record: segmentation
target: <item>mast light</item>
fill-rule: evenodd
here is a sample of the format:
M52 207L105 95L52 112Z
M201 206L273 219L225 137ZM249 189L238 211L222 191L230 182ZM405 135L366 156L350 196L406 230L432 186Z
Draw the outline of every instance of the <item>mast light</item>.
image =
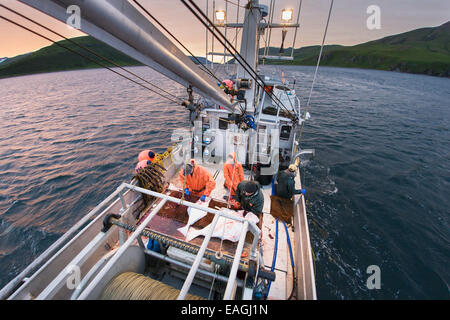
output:
M288 22L292 21L293 13L293 9L283 9L282 11L282 15L281 19L282 19L284 23L288 23Z
M215 12L216 20L221 24L223 24L225 20L226 16L226 14L224 10L216 10Z

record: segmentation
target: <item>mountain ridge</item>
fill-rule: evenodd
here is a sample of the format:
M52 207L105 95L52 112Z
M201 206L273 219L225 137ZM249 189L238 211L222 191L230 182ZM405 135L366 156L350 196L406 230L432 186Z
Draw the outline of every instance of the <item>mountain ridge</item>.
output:
M321 65L326 66L371 69L412 73L432 75L433 76L450 77L450 21L436 27L429 27L417 29L352 46L338 46L340 45L325 46L321 61ZM311 46L294 50L294 61L269 61L270 64L303 65L316 65L318 55L320 50L320 46ZM302 50L310 50L309 55L305 54ZM285 52L291 52L289 47Z
M439 26L421 28L352 46L332 45L325 45L320 65L339 67L371 69L403 72L445 77L450 77L450 21ZM36 51L8 59L0 64L0 78L50 72L83 69L99 68L100 66L63 48L55 43ZM80 52L93 59L98 60L93 54L82 50L71 42L75 42L113 61L121 66L138 66L142 64L98 40L87 36L57 42L60 44ZM316 65L321 46L316 45L294 49L294 61L278 60L265 60L264 64L285 65ZM269 55L278 55L279 48L271 47L268 52ZM115 67L110 63L101 61L104 66ZM292 48L285 48L285 54L289 54ZM207 62L204 57L197 57L203 63ZM261 54L263 49L259 49Z

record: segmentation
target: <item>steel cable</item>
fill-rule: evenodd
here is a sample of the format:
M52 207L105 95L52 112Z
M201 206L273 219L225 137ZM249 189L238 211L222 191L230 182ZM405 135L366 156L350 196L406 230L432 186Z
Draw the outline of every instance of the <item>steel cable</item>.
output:
M224 36L204 13L192 0L187 0L194 6L195 10L184 0L180 0L197 18L207 29L209 29L214 36L230 53L241 65L245 70L252 78L263 91L265 87L265 83L255 70L251 67L234 47ZM283 107L290 116L293 121L296 118L284 105L278 98L273 95L273 93L268 93L273 102L275 102L279 107ZM203 16L203 20L198 13L194 11L196 10ZM224 40L220 39L218 33ZM210 29L210 24L213 28L213 30ZM229 48L233 49L234 53Z
M0 18L15 25L24 29L52 43L84 58L98 65L103 68L107 69L120 76L152 92L157 94L162 97L176 104L180 104L183 100L173 95L171 95L180 101L175 101L175 100L164 95L159 92L120 73L92 58L85 55L77 51L43 35L38 32L31 29L21 24L10 19L0 15ZM105 58L104 60L109 62L130 73L153 86L156 86L134 74L134 73L123 68L111 61ZM84 49L97 56L101 58L101 56L86 48ZM69 42L73 43L82 48L82 46L77 44L71 40L66 38ZM38 25L40 24L34 21L23 16L25 18ZM10 9L0 4L0 6L5 8L9 10ZM157 88L162 91L165 91L158 87ZM46 27L42 26L43 28L47 29Z
M157 19L146 9L136 0L132 1L138 6L166 32L179 44L190 54L192 58L196 60L201 67L203 67L204 71L206 72L214 78L221 83L222 81L197 58L189 49L185 46L165 27L160 23L158 19Z
M318 58L312 83L308 99L305 111L305 118L307 114L310 106L310 102L312 94L316 80L317 75L320 64L321 59L325 41L328 29L330 19L332 11L334 0L331 0L331 3L329 11L325 30L322 42L321 47ZM305 121L303 119L299 135L298 142L299 144L303 133L304 125Z

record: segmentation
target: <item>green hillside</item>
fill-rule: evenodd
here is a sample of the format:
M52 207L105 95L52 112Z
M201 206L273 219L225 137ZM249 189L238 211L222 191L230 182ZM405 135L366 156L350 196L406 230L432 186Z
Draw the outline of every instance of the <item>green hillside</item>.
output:
M450 77L450 21L438 27L423 28L373 41L353 46L327 45L324 49L321 65L328 66L373 69L415 73L446 77ZM37 73L81 69L98 68L98 65L57 45L53 44L35 52L9 59L0 64L0 78ZM113 61L122 66L140 65L140 63L103 43L88 36L70 39ZM310 46L294 50L294 61L274 60L265 60L264 64L312 65L316 64L320 46ZM82 50L66 40L59 43L98 60L95 56ZM270 47L269 55L278 55L279 48ZM290 48L286 48L285 55L290 54ZM114 66L105 62L101 62L109 66Z
M55 44L52 44L33 53L10 59L0 65L0 78L30 74L68 70L98 68L100 66L91 61ZM75 42L112 61L119 65L124 66L140 65L140 63L107 45L102 42L90 37L85 36L71 39L71 41ZM81 49L74 44L65 40L58 43L67 47L93 59L100 62L105 66L113 67L114 65L100 59L94 55Z
M438 27L424 28L353 46L325 46L321 64L325 66L348 67L406 72L423 74L446 77L450 77L450 21ZM315 65L320 50L320 46L314 46L294 50L294 61L267 61L264 63L279 64L308 65Z
M299 62L311 58L316 59L315 64L317 63L317 57L320 51L320 45L311 46L299 48L294 50L294 61L278 60L274 60L266 59L264 63L267 64L301 64L296 62ZM324 45L323 55L331 51L336 49L345 48L344 46L338 45ZM267 55L272 56L279 56L279 48L274 47L270 47ZM286 56L290 56L292 47L285 49L285 51L282 55ZM261 48L259 52L261 56L263 53L263 49Z

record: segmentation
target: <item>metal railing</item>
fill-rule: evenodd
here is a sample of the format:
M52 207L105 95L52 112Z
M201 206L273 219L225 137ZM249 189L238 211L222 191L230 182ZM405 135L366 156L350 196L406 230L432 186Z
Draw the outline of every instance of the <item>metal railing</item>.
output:
M198 271L200 264L218 221L220 217L226 218L241 222L243 223L240 236L234 258L224 295L224 299L228 300L232 298L234 285L235 285L237 272L244 246L247 231L250 231L253 235L253 241L250 254L250 259L257 259L257 245L261 231L253 221L213 209L204 207L197 204L146 189L128 184L124 186L134 191L163 199L162 203L169 201L204 211L215 215L213 220L198 252L190 270L182 287L179 295L177 299L180 300L185 298L191 286L195 276ZM155 208L149 216L133 234L136 238L148 224L156 213L154 215ZM116 255L120 253L119 251Z
M105 276L128 248L138 239L146 227L162 208L167 201L173 202L204 211L215 215L213 220L192 265L177 299L184 299L186 296L199 269L200 263L203 257L213 233L216 225L220 217L232 219L243 223L242 233L238 243L225 292L224 299L231 299L234 286L236 282L236 276L244 246L246 231L250 231L254 236L250 254L251 259L257 259L257 245L260 235L260 230L255 223L246 219L210 208L206 208L197 204L163 194L125 183L122 186L133 191L162 199L162 201L151 211L149 215L136 229L123 244L108 262L94 278L84 291L79 295L78 299L83 299L90 298L92 292L100 283ZM124 207L127 205L123 203Z
M168 201L180 204L207 212L215 215L203 242L198 252L187 277L179 294L178 299L184 299L189 290L196 275L199 270L200 262L204 255L218 221L220 217L235 220L243 223L242 232L238 243L227 284L225 291L224 299L232 299L234 284L240 281L236 277L244 247L246 233L249 231L253 234L253 241L250 253L250 259L257 259L257 245L261 232L255 223L244 218L226 213L218 210L201 206L197 204L139 187L132 184L122 183L116 190L79 221L53 244L5 287L0 292L0 299L5 299L23 282L27 275L41 264L65 242L79 229L113 200L122 202L121 215L128 211L131 206L127 204L123 196L127 189L130 190L162 199L162 201L151 211L149 215L136 229L112 256L106 264L96 275L86 288L79 294L78 299L85 299L89 297L92 292L123 254L136 240L140 241L140 236L146 227ZM57 286L50 285L43 291L50 290L56 290ZM57 252L47 263L57 257ZM75 238L65 245L69 245ZM81 256L85 257L80 253L77 257ZM55 278L52 283L59 279Z
M11 294L25 279L30 273L44 262L48 264L54 259L57 254L53 256L50 260L46 260L71 237L86 223L95 216L112 201L122 197L122 195L125 189L125 184L123 183L111 194L105 199L74 225L30 264L18 275L3 288L0 291L0 300L8 298ZM63 249L71 243L69 241L66 245ZM137 183L134 180L133 183Z

